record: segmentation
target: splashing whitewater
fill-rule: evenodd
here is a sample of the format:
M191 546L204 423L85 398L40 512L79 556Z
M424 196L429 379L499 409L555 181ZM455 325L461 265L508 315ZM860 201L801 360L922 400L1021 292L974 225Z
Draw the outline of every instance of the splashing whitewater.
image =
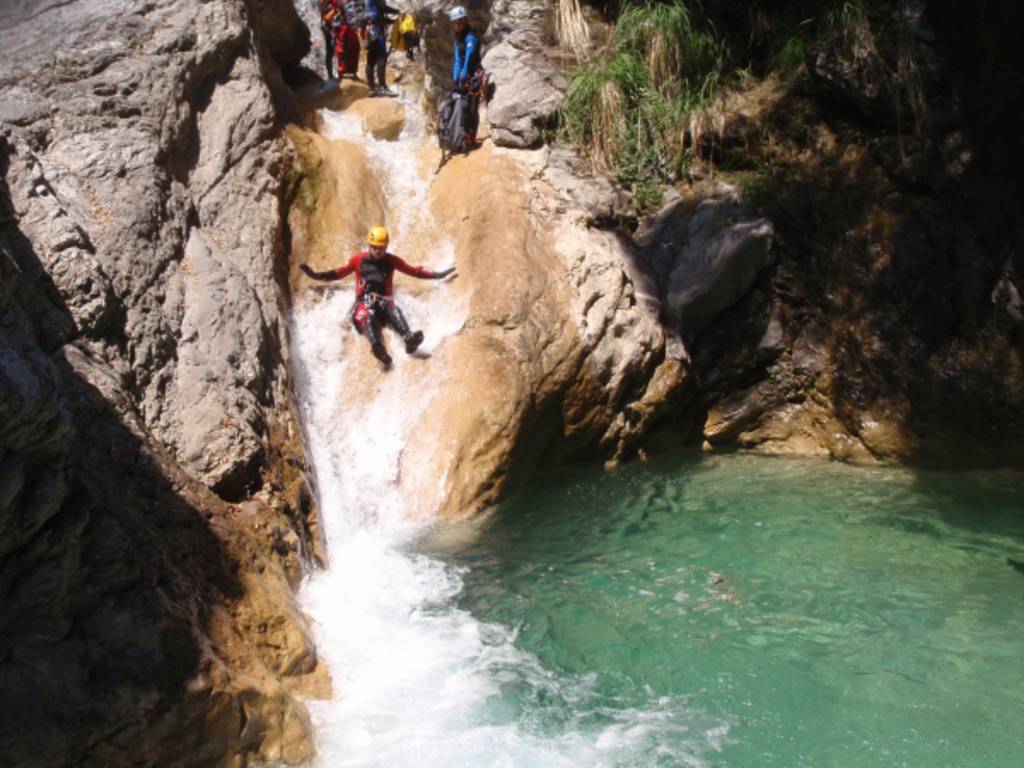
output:
M347 281L323 299L298 306L291 320L292 352L309 456L314 469L329 567L309 578L299 599L315 624L318 647L333 676L334 699L309 703L317 733L317 767L448 768L455 766L590 767L630 765L629 754L650 753L651 739L687 741L673 702L664 701L647 710L627 710L611 714L599 728L582 724L588 701L595 700L594 676L565 677L545 669L536 658L516 648L516 629L481 622L456 606L463 580L460 569L417 550L417 542L431 522L409 518L401 484L405 445L419 413L428 406L442 375L424 375L424 366L440 366L439 356L427 360L395 355L395 367L386 374L364 363L368 350L347 321L352 287ZM427 203L429 170L421 166L424 118L411 97L401 96L409 119L398 142L381 142L363 134L358 118L342 113L323 113L328 137L360 141L391 202L394 252L416 232L435 231ZM465 323L466 307L446 301L445 285L433 283L419 295L397 294L413 326L426 331L425 353L432 353L451 340ZM554 733L545 712L522 705L523 690L529 699L555 702L565 715ZM437 266L454 262L454 249L448 241L436 244ZM692 749L677 749L683 756L669 765L704 765Z

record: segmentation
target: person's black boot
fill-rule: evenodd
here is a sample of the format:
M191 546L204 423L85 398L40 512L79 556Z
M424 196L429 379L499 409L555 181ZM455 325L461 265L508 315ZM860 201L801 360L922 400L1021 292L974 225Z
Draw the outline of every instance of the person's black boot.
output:
M372 344L371 349L375 357L386 367L390 367L392 363L392 359L383 344L379 342Z
M404 336L406 353L410 354L414 353L418 348L424 339L424 335L422 331L417 331Z

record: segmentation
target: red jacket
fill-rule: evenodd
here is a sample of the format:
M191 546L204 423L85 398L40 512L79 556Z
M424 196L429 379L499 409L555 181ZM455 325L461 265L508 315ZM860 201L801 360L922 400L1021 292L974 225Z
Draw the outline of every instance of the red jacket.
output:
M347 264L333 271L333 279L341 279L355 272L356 278L355 289L357 298L362 297L367 281L375 285L377 292L385 296L391 296L393 292L393 277L396 270L415 277L429 279L438 277L438 273L420 266L412 266L394 254L386 253L379 259L370 259L368 250L353 255Z

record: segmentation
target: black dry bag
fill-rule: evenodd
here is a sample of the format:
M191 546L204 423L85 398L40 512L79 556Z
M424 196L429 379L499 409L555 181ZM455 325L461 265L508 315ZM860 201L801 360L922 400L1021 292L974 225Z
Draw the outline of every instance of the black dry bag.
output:
M439 141L441 149L449 153L464 151L466 147L466 136L465 125L467 101L465 94L458 92L453 92L442 108L439 118Z

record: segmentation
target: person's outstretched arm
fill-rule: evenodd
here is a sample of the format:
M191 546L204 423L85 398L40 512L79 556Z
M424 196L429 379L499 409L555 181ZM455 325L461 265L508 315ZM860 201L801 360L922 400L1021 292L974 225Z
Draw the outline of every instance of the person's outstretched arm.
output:
M408 275L424 279L440 279L452 274L455 270L455 266L439 271L433 271L421 266L414 266L409 264L400 258L392 255L391 258L392 264L396 270Z
M305 262L299 265L304 274L313 279L324 281L332 281L342 279L352 273L355 268L355 256L345 266L334 269L319 272L312 269Z

